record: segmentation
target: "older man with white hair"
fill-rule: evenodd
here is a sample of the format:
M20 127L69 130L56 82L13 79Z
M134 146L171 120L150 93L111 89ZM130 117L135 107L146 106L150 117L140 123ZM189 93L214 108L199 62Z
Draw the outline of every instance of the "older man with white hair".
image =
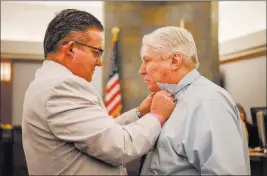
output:
M177 103L175 108L170 118L164 125L161 133L155 146L142 160L140 170L142 175L169 175L182 174L197 175L201 174L250 175L250 169L248 151L248 146L239 116L239 113L236 105L227 91L202 76L197 70L199 65L196 46L192 36L186 29L175 27L164 27L158 29L144 37L142 41L141 54L143 62L139 72L144 78L149 90L155 92L162 90L166 90L172 94Z

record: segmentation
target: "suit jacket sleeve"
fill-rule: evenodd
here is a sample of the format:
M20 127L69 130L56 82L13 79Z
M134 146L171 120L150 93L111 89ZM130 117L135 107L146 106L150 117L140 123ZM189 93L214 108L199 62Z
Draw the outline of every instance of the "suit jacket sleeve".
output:
M242 133L239 129L240 122L233 110L218 102L210 100L207 100L200 102L194 107L189 107L188 111L184 146L185 144L185 149L189 162L193 164L197 170L201 171L201 174L224 175L246 175L250 174L250 169L246 162L246 155L249 155L243 147L244 137Z
M120 116L116 118L115 119L116 122L122 125L126 125L136 121L139 119L136 113L135 109L133 109L129 111L124 113Z
M148 152L151 147L153 146L161 130L160 124L158 120L149 114L137 121L124 126L117 123L112 117L108 116L107 111L100 105L99 100L93 89L90 86L85 80L76 77L72 77L56 84L51 95L46 104L46 108L49 114L48 117L47 122L54 135L60 139L69 142L73 142L77 148L91 156L99 159L116 166L123 164L135 159Z

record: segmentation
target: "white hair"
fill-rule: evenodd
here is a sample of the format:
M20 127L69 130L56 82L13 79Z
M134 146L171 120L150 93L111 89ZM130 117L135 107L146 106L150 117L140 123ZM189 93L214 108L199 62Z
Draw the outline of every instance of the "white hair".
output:
M151 46L154 51L159 52L161 53L163 58L166 58L177 53L180 53L185 59L185 61L189 61L190 65L194 68L198 68L199 64L197 54L197 50L194 39L190 32L183 28L176 27L172 26L166 26L168 27L164 27L157 29L151 33L143 37L142 43L143 47L145 45ZM143 58L143 53L141 53L141 57Z

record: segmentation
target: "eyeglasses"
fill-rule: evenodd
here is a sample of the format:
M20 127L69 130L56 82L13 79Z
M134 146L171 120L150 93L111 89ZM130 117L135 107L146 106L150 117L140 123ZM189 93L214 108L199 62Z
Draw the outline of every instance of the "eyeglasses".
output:
M94 52L93 53L94 57L98 59L99 57L100 59L103 53L105 51L99 48L94 47L86 44L81 43L77 41L74 41L74 43L84 46L94 49ZM66 41L62 43L64 45L68 43L70 41Z
M75 41L73 41L77 44L91 48L95 50L93 53L94 55L94 57L99 58L101 58L102 54L103 54L104 50L103 50L99 48L98 48L85 44Z

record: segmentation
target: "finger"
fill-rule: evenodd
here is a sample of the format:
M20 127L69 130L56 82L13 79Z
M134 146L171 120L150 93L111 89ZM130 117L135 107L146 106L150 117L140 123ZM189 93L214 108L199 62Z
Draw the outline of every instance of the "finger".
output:
M156 93L157 92L154 92L150 94L149 97L153 97Z
M173 95L169 92L165 90L163 92L164 95L172 96Z
M173 98L169 96L163 96L164 98L165 99L171 102L173 102Z
M165 90L162 90L158 92L155 94L162 95L167 95L169 93Z
M162 93L163 96L172 97L172 94L168 92L166 92Z

